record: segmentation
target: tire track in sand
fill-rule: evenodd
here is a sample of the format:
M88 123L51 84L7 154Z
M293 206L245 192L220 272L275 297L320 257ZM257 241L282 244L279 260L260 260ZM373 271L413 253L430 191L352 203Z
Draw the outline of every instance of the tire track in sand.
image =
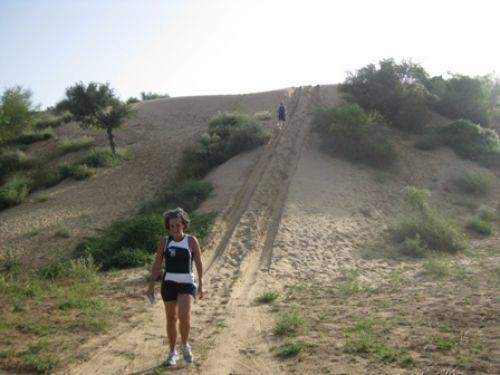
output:
M281 372L277 362L272 359L269 350L270 343L265 339L269 332L268 321L261 308L252 303L260 291L265 289L263 278L259 276L259 269L268 269L272 256L272 248L278 229L290 183L296 168L309 128L308 112L314 104L319 104L319 87L303 89L297 93L297 107L290 114L288 124L277 139L272 156L262 172L262 177L233 230L223 254L214 266L211 277L215 282L211 288L217 290L222 287L226 298L219 302L227 304L224 313L227 329L219 335L213 349L201 367L203 374L275 374Z

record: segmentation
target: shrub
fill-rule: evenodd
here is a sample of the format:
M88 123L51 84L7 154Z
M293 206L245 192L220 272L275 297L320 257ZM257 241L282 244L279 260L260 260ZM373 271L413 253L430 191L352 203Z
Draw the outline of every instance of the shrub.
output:
M90 167L108 167L117 165L120 159L114 156L111 150L106 148L97 148L89 151L83 158L80 162L80 164L84 164Z
M0 143L5 142L9 142L23 132L28 129L33 125L33 119L34 107L31 98L33 93L29 90L25 90L20 86L7 88L0 97Z
M436 104L435 109L446 117L457 119L466 119L484 126L491 124L493 118L498 106L498 100L500 96L500 83L489 76L479 77L471 77L463 75L454 75L451 79L445 80L441 77L434 77L431 81L431 88L440 98Z
M0 180L6 177L10 174L14 172L31 168L34 164L34 160L28 156L22 151L14 149L7 149L0 153Z
M26 177L21 175L17 175L10 178L5 185L0 188L0 209L2 209L22 203L26 198L30 191L30 187L31 181Z
M393 59L380 60L378 68L371 64L348 76L344 83L338 87L346 100L357 103L367 111L377 110L386 117L392 125L402 130L415 131L420 131L429 117L428 105L436 99L428 90L425 85L428 79L428 75L422 67L417 64L404 61L397 65Z
M425 257L428 253L428 249L426 243L420 238L420 234L418 232L414 238L406 237L403 241L400 246L400 250L402 254L412 257L418 258Z
M497 220L498 216L498 213L496 209L486 206L485 207L484 205L479 207L478 212L478 219L490 222Z
M469 172L466 172L461 176L455 179L454 182L455 186L461 191L467 193L478 195L483 195L489 192L493 185L495 179L495 175L489 172L478 172L473 171Z
M284 359L296 356L301 350L310 346L310 345L307 344L302 342L298 342L296 343L284 344L277 348L276 356Z
M273 333L278 336L293 336L297 334L299 329L304 325L304 321L298 313L294 312L289 314L283 314L276 323L274 328Z
M112 268L124 268L142 265L146 264L149 260L149 255L155 252L156 246L164 231L162 216L158 214L143 214L130 219L118 220L112 223L109 227L99 230L100 235L88 237L76 247L75 257L86 257L91 256L105 270Z
M270 136L269 132L257 120L246 115L234 113L227 113L214 117L209 124L209 132L203 135L199 141L193 146L189 148L184 152L182 162L177 177L181 181L188 179L202 177L207 174L209 170L216 166L221 164L237 154L254 148L265 143L269 140Z
M60 141L58 147L61 153L63 154L78 151L89 148L89 147L93 146L95 142L93 138L86 136L80 138L74 139L64 139Z
M72 169L72 177L77 180L83 180L95 175L96 171L95 169L90 167L85 164L81 164L79 165L75 165Z
M315 112L313 119L313 129L321 134L322 146L331 154L377 167L386 167L394 163L397 158L397 156L394 146L389 141L389 135L386 127L380 123L374 121L383 121L379 114L375 113L368 114L360 107L356 104L349 104L337 108L319 109Z
M428 249L432 251L440 251L454 253L465 248L464 236L449 219L444 218L428 205L427 200L429 193L425 190L418 189L414 187L407 187L404 192L405 213L390 229L394 241L399 244L400 248L408 251L410 256L413 248L413 255L420 256Z
M134 97L129 97L126 102L128 104L133 104L141 101L138 98Z
M439 130L435 127L427 127L424 132L419 138L415 144L416 147L422 150L432 150L437 148L443 144Z
M269 303L275 301L279 296L280 295L276 292L266 292L259 296L256 300L256 302L263 304L264 303Z
M500 166L500 140L497 134L492 129L485 129L467 120L458 120L445 126L440 129L440 136L442 143L450 147L461 157L479 162L488 166Z
M487 236L491 235L492 231L492 226L491 222L484 220L479 219L481 218L475 218L468 222L467 228L474 231L479 234Z
M259 121L267 121L272 119L272 116L270 112L268 111L260 111L255 113L254 113L253 117Z

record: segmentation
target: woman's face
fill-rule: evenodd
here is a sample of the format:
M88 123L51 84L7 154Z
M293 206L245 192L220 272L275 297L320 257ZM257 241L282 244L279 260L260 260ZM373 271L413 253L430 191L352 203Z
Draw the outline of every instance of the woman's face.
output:
M182 219L180 218L177 218L173 219L169 219L169 226L170 234L174 237L178 238L183 236L183 226Z

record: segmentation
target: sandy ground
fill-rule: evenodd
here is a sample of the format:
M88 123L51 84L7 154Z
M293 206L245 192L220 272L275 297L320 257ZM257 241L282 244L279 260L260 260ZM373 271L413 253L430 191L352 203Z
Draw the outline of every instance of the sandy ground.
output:
M431 189L433 205L464 219L470 215L470 208L453 204L455 197L450 184L451 179L470 169L481 170L476 164L459 159L448 149L424 152L414 149L412 139L395 138L401 159L394 171L382 173L331 157L319 151L318 142L309 132L311 110L318 105L333 105L340 102L335 87L302 87L285 93L289 117L285 130L275 134L267 146L235 158L215 170L206 178L215 184L215 194L200 208L205 211L216 210L220 213L204 253L206 269L206 298L194 303L191 342L197 359L195 365L187 368L182 362L172 370L160 366L166 355L164 308L161 303L147 307L109 333L95 338L81 346L81 360L62 369L60 373L83 374L152 374L165 372L215 374L333 373L338 374L464 373L471 372L455 365L451 357L436 351L424 339L425 334L432 334L431 324L450 316L458 317L456 327L468 327L461 334L466 342L471 331L484 341L479 359L473 359L472 373L496 373L500 368L495 358L498 353L498 285L483 284L477 289L458 288L447 282L430 282L421 278L422 263L399 261L380 256L372 246L400 211L401 189L409 184ZM399 322L390 327L394 345L406 346L418 365L408 368L375 361L366 356L347 355L343 349L346 328L358 318L370 316L376 321ZM306 319L307 330L292 338L278 338L272 331L279 313L295 310ZM315 344L295 358L284 360L275 357L276 346L299 340ZM236 100L225 106L244 106L255 111L269 108L269 101L276 100L285 92L279 91L258 100ZM498 264L498 252L481 258L457 257L456 262L473 268L485 262ZM271 306L255 304L255 298L267 290L281 293L278 302ZM472 240L471 249L500 248L499 238L497 234L486 240ZM178 104L167 113L174 119L190 122L185 112L190 112L186 98L185 108ZM500 187L497 179L492 193L480 201L493 207L500 203ZM194 129L185 129L179 121L179 131L188 139L203 129L201 114ZM145 274L143 270L129 271L129 280L140 282ZM356 281L362 288L351 290L349 270L356 270ZM166 131L153 137L167 141ZM474 301L472 305L463 303L461 297ZM132 304L145 304L139 299L131 299ZM159 118L167 114L155 113Z

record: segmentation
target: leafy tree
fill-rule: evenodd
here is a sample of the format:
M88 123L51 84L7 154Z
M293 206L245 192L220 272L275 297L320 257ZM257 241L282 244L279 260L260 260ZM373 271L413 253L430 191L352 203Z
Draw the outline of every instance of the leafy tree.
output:
M33 125L35 108L31 100L32 92L24 89L20 86L16 86L5 90L0 99L0 141L4 142L12 139L19 135L25 130Z
M116 156L116 146L114 140L113 130L120 127L126 119L132 116L133 112L128 104L121 102L115 95L108 83L103 84L92 82L87 85L80 82L66 89L66 98L57 105L57 111L68 111L78 123L79 122L82 128L88 128L92 127L102 129L106 131L113 156Z
M429 78L427 73L420 65L404 61L398 65L393 59L380 60L378 67L372 64L365 66L354 74L349 74L344 83L340 85L340 90L348 101L357 103L364 109L368 111L375 110L379 112L396 127L404 130L417 131L423 127L428 117L428 106L435 98L427 89L426 84Z

